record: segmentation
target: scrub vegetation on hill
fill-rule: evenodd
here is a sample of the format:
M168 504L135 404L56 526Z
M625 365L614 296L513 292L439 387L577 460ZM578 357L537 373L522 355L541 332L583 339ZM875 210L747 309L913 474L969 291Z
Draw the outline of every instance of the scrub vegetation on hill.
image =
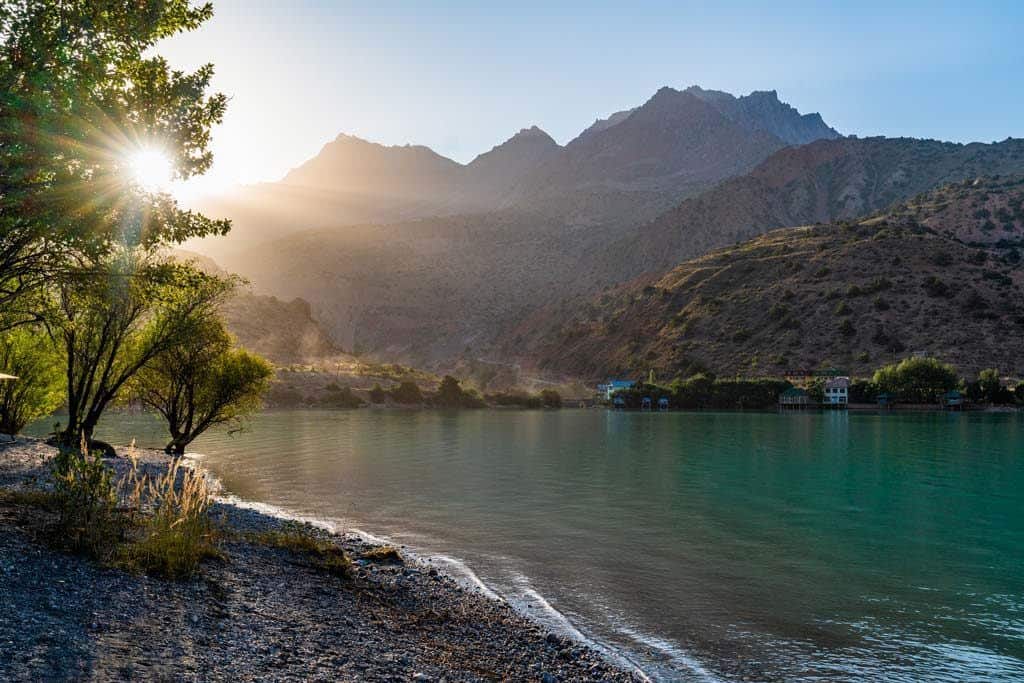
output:
M768 376L801 375L825 362L846 368L853 374L869 374L876 366L917 353L938 357L971 374L994 364L1015 377L1024 375L1024 275L1021 265L1021 241L1024 236L1024 181L1018 177L957 183L926 194L881 214L860 220L778 230L682 264L661 277L630 283L573 307L563 306L537 313L516 331L516 348L548 371L588 377L656 370L659 376L687 376L705 370L723 375Z

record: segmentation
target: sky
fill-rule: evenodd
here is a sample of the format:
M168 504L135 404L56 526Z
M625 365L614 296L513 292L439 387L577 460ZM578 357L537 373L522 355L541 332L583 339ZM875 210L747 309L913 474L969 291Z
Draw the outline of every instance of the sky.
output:
M208 175L180 190L183 195L219 190L227 185L279 179L342 132L386 144L422 144L465 163L527 126L538 125L563 144L599 117L644 103L659 87L698 85L739 94L772 89L803 113L819 111L827 122L844 134L926 137L960 142L1000 140L1024 135L1024 2L717 2L713 8L702 2L393 2L214 0L215 18L195 32L170 38L156 49L178 68L190 69L207 62L215 64L214 87L231 98L225 120L214 132L215 164Z

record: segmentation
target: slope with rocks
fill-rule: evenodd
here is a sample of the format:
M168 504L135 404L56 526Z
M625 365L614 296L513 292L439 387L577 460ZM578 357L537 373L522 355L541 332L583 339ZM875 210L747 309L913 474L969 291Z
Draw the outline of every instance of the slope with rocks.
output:
M937 356L970 373L993 366L1011 374L1024 375L1024 278L1020 250L1024 242L1024 178L967 181L930 192L887 212L867 219L778 230L686 262L662 276L638 280L580 304L567 304L536 313L511 334L506 349L530 360L543 371L594 379L609 374L644 374L651 369L665 379L706 369L721 374L770 375L804 372L826 362L863 375L879 365L916 352Z
M703 195L686 200L655 220L634 229L609 248L598 266L613 281L623 281L644 273L661 273L679 262L780 227L851 219L873 213L943 184L988 175L1024 173L1024 140L1013 139L991 144L961 144L905 138L842 138L779 150L747 175L729 179Z

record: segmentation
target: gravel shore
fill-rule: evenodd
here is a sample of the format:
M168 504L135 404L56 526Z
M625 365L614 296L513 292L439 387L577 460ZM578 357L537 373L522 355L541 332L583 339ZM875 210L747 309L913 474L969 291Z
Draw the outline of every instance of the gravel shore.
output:
M170 581L104 568L82 558L56 552L35 538L30 509L0 505L0 662L0 681L76 680L333 681L636 681L640 675L621 670L590 648L546 631L499 601L493 600L419 561L358 561L355 576L346 580L299 561L289 552L252 541L254 534L282 528L284 520L226 503L217 503L212 515L222 527L224 560L208 560L197 577L184 581ZM20 438L16 443L0 444L0 488L25 488L45 480L54 450L39 441ZM370 547L363 539L309 530L340 545L357 558ZM143 468L163 469L168 457L158 451L139 451ZM128 467L123 457L108 460L117 471Z

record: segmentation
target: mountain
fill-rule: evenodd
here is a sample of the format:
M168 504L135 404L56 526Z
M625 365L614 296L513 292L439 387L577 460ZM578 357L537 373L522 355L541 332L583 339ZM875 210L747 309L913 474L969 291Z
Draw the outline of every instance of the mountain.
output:
M563 148L537 126L526 128L464 166L421 145L386 146L343 134L324 146L316 156L288 172L281 181L244 187L201 201L193 209L234 220L230 237L188 246L222 258L227 252L303 230L332 228L371 223L388 223L509 209L543 214L568 225L605 225L620 229L654 217L725 178L744 173L785 144L792 130L800 129L799 139L836 135L828 126L800 125L807 117L779 101L773 92L739 97L693 87L683 92L664 87L641 106L598 121Z
M437 201L450 195L458 182L463 169L461 165L421 145L385 146L342 133L332 142L325 145L317 156L288 172L282 181L285 185L361 194L373 197L400 198L404 200Z
M953 363L967 373L994 366L1007 373L1024 375L1024 269L1020 260L1024 242L1024 177L965 181L922 195L887 212L865 219L777 230L685 262L661 276L635 281L589 299L537 312L509 334L505 349L549 372L596 379L611 375L644 376L651 368L663 379L708 370L719 374L774 375L801 373L827 362L864 375L877 366L914 353L925 353Z
M532 173L511 199L512 204L531 207L577 224L631 221L657 215L684 197L698 193L725 178L747 172L772 153L786 145L782 140L764 130L753 130L731 120L715 107L690 92L662 88L644 104L623 118L621 113L612 117L623 119L616 123L599 122Z
M257 295L246 288L240 288L223 304L220 311L226 327L242 347L263 356L278 365L324 361L343 357L344 353L337 347L314 317L309 303L297 297L288 303L273 296ZM184 250L173 250L172 255L175 259L192 264L201 271L223 277L230 273L209 257Z
M802 145L818 140L827 140L839 138L840 134L825 123L819 113L801 114L793 107L780 101L776 91L755 91L746 96L737 97L725 92L703 89L697 86L691 86L685 91L712 105L728 118L749 130L764 131L773 135L789 145Z
M510 139L477 157L465 167L460 195L463 203L495 206L534 169L559 153L561 147L548 134L535 125L517 133Z
M780 150L747 174L726 180L708 192L684 201L655 220L631 230L606 250L599 267L609 281L623 281L647 272L663 272L683 260L749 238L775 228L850 219L870 214L943 184L986 175L1024 173L1024 140L1013 139L991 144L960 144L919 139L879 138L819 140L808 145Z

